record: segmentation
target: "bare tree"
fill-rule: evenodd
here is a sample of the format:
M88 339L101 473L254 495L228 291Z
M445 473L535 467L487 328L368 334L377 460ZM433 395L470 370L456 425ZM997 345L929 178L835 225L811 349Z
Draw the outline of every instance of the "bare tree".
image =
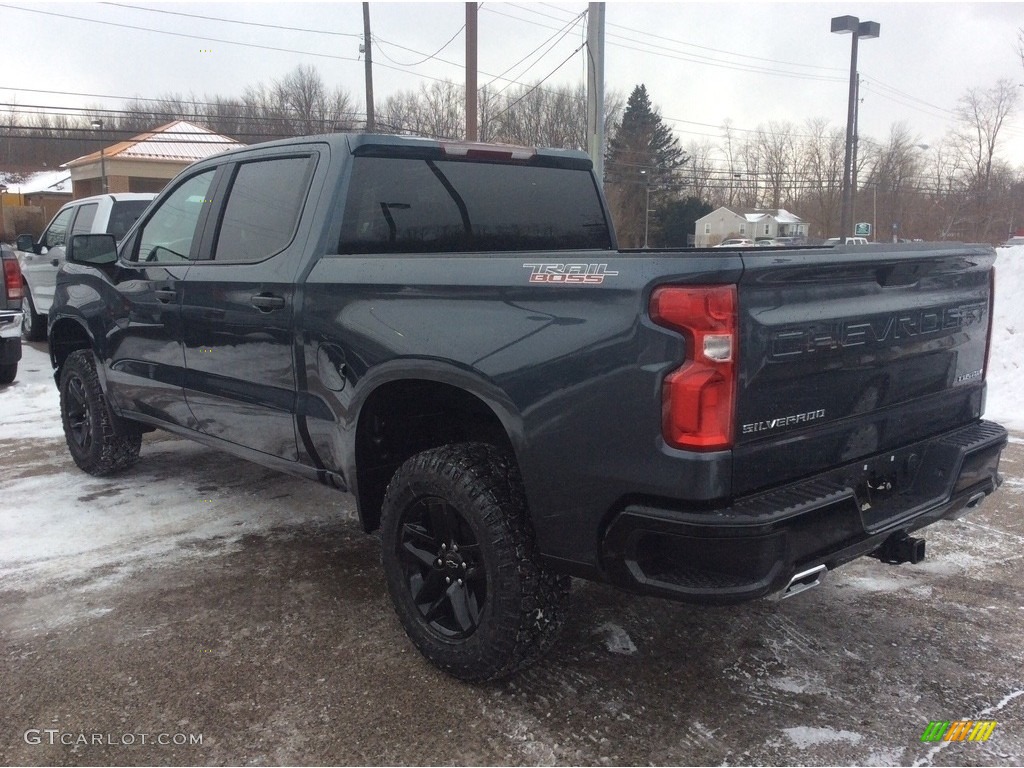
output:
M988 89L971 88L961 97L956 110L958 125L955 131L959 149L963 156L966 173L966 185L972 198L970 216L972 221L969 229L973 238L985 240L991 239L996 219L993 195L996 191L992 183L1000 135L1005 122L1015 111L1019 98L1018 86L1009 79L1001 79Z

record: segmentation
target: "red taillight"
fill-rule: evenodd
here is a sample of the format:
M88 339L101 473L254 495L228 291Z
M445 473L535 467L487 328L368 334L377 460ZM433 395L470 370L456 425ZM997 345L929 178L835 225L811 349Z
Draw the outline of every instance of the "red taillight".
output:
M650 314L655 323L683 333L689 345L686 362L665 377L663 388L663 437L670 446L692 450L718 450L732 447L736 384L737 325L735 285L697 287L669 286L655 289L650 302Z
M17 260L12 258L3 258L3 265L5 288L6 296L7 300L21 300L23 296L22 282L22 278L19 265Z

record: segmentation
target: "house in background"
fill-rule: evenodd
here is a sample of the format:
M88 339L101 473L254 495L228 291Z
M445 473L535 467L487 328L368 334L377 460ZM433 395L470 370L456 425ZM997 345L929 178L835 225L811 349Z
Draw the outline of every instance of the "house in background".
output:
M179 172L192 163L218 153L246 145L185 121L174 121L101 150L67 162L61 167L70 170L74 199L99 194L104 191L104 179L107 192L158 192Z
M698 219L695 228L695 247L708 247L716 245L728 238L744 237L753 240L784 237L804 240L808 234L808 224L802 219L784 209L738 209L734 211L725 207L721 207Z
M19 234L26 232L38 235L46 224L63 205L72 199L72 187L70 173L66 170L43 171L22 177L16 182L6 175L0 173L0 239L11 241Z

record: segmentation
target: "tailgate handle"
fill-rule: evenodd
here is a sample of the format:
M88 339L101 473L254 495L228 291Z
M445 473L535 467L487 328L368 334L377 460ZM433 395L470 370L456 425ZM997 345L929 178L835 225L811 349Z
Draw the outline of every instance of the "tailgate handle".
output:
M251 304L262 312L268 312L285 307L285 297L264 293L251 296Z
M920 281L920 270L918 265L904 265L883 266L876 270L876 280L879 285L884 287L889 286L903 286L912 285Z
M154 293L158 301L165 304L175 300L176 296L176 291L173 289L156 289Z

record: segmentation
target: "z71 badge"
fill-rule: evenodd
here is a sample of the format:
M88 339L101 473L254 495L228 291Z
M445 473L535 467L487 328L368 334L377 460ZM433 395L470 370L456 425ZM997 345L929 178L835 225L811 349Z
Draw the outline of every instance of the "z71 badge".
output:
M527 263L522 266L532 271L529 277L529 283L539 283L563 285L598 285L604 282L605 277L618 275L618 271L607 271L607 264L575 264L553 263Z

